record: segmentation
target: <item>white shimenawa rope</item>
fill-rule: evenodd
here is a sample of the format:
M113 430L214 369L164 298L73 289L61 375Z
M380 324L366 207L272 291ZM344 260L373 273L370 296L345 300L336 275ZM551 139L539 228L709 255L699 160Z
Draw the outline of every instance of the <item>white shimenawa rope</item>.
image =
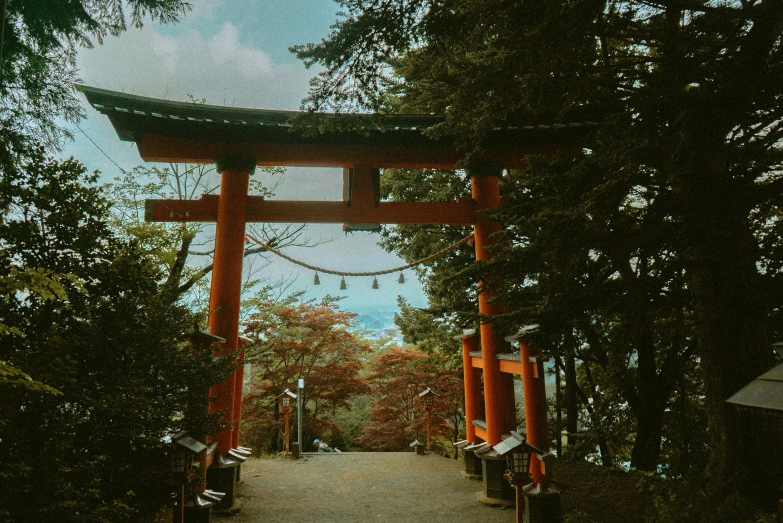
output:
M473 238L473 233L467 236L439 251L429 256L409 264L389 269L369 272L347 272L328 269L311 265L288 256L277 250L250 234L246 234L246 237L250 239L262 247L282 258L305 268L326 274L355 277L370 276L374 276L395 273L433 260L441 256L454 249L460 245L469 241Z

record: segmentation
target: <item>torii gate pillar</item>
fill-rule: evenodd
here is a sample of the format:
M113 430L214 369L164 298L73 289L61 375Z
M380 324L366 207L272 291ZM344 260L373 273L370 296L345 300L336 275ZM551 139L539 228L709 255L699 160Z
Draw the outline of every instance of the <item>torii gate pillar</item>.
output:
M214 254L210 296L208 324L211 332L227 340L220 348L221 355L238 350L238 340L242 278L242 267L244 252L249 176L255 171L256 163L253 158L241 157L216 158L215 165L221 177L217 213ZM208 478L211 488L226 493L219 505L227 507L233 506L238 463L224 459L232 448L234 440L238 438L239 427L234 412L238 376L239 372L235 372L228 379L213 386L209 395L217 398L210 406L210 412L222 412L222 418L230 425L217 435L217 460L210 469Z
M501 373L496 358L506 344L504 335L492 325L482 321L480 325L480 335L482 359L485 363L483 371L486 425L486 442L493 446L501 442L501 435L516 428L516 412L514 398L513 375ZM498 223L482 215L481 211L500 207L499 179L504 168L502 164L493 162L483 162L467 166L466 172L470 176L472 197L476 204L477 215L474 227L474 235L476 259L479 261L491 259L492 254L488 249L497 243L497 238L491 237L503 227ZM482 277L479 283L479 312L483 317L501 314L506 311L504 305L493 300L493 296L486 290L486 277ZM472 419L465 422L471 423Z

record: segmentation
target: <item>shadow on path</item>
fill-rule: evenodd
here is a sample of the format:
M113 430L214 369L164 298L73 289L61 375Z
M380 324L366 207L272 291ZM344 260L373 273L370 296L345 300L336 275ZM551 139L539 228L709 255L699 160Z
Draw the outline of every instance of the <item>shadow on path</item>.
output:
M279 522L305 523L326 521L355 522L377 521L382 522L513 522L515 518L514 508L496 508L483 505L477 501L477 493L482 490L481 482L462 478L462 462L436 455L418 456L413 453L344 453L310 454L298 460L283 459L250 459L242 465L242 481L238 486L238 512L229 517L214 519L234 523Z

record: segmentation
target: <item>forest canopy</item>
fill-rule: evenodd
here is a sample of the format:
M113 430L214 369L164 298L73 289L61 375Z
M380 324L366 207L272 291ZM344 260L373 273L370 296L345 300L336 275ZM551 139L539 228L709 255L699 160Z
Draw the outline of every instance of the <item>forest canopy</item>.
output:
M554 121L573 110L590 107L602 112L600 129L586 148L553 158L531 158L528 170L508 173L502 182L506 203L494 216L505 225L506 248L482 269L504 275L503 284L493 291L505 295L511 314L502 319L509 329L530 323L539 325L540 342L557 354L569 382L570 433L577 429L574 407L580 398L604 460L612 462L612 449L627 448L623 438L632 438L630 462L647 471L672 463L660 450L686 434L676 472L691 475L703 471L715 488L728 482L770 507L778 497L783 471L783 456L778 446L769 445L770 435L782 436L780 422L747 417L728 408L723 401L774 364L771 342L781 336L781 285L780 216L782 199L781 132L783 2L776 0L714 2L582 1L393 1L343 0L344 14L324 41L291 48L305 64L322 66L304 106L316 110L444 113L447 119L430 133L450 136L469 153L479 151L488 130L516 124L529 115L545 115ZM459 295L471 290L464 261L451 260L428 275L426 284L440 311L467 311ZM426 243L450 233L399 226L386 231L386 246L408 258ZM397 177L386 177L386 195L399 194L408 183L428 197L437 173L423 172L396 183ZM707 418L706 435L674 428L695 408ZM705 445L706 461L692 462ZM696 390L704 404L688 403Z

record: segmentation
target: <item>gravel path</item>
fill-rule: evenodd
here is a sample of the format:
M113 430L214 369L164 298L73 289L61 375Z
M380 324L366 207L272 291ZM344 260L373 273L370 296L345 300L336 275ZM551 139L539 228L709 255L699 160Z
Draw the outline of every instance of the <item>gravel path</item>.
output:
M289 523L331 522L448 522L452 523L484 521L491 522L513 522L515 518L514 508L493 508L477 502L477 495L482 489L480 481L465 479L460 472L463 468L462 462L436 455L417 456L413 453L345 453L309 454L298 460L282 458L249 460L242 465L242 481L238 486L237 509L233 515L215 514L215 520L237 523L283 522Z

